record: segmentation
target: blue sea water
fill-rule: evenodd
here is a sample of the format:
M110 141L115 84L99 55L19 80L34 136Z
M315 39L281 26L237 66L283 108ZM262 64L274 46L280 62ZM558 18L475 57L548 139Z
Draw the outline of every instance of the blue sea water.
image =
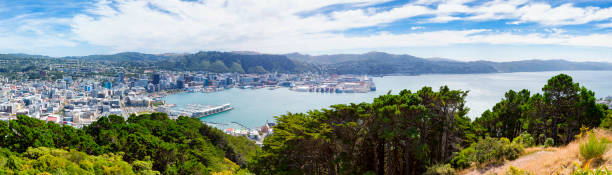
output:
M420 89L424 86L429 86L437 90L440 86L447 85L452 89L468 90L467 105L470 109L469 115L472 119L479 116L487 109L492 107L503 98L505 91L527 89L534 93L539 93L549 78L561 73L567 74L573 77L575 81L595 92L598 99L612 94L612 71L564 71L562 72L528 72L484 74L441 74L410 76L395 76L375 77L374 81L378 91L367 93L327 93L305 92L295 92L285 88L270 90L266 88L258 89L231 89L223 91L210 93L183 93L175 94L165 97L166 102L180 106L188 104L221 105L229 102L234 109L230 111L202 118L201 120L206 122L221 123L218 128L240 128L231 122L236 122L251 128L263 126L266 121L273 122L275 117L290 112L305 112L315 109L326 108L334 104L342 104L368 102L372 102L373 98L390 91L393 95L404 89L415 91Z

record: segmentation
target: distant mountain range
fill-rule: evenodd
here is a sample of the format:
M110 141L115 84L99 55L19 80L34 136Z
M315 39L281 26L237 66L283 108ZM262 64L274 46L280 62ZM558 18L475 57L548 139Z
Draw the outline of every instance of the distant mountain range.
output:
M285 56L281 55L261 54L253 52L223 52L211 51L203 52L204 51L192 54L148 54L133 52L127 52L110 55L95 55L76 57L62 57L68 59L77 59L93 61L115 62L123 65L142 66L152 66L163 69L181 71L199 71L222 72L255 73L277 72L284 73L311 72L318 72L317 68L312 64L306 64L302 62L289 59Z
M430 74L454 74L477 73L527 72L550 71L573 70L612 70L612 63L600 62L574 62L563 60L531 60L504 62L480 61L472 61L466 62L443 58L433 58L429 59L421 58L409 55L398 55L381 52L370 52L363 54L342 54L313 56L294 53L284 55L291 59L312 64L322 65L326 72L341 74L362 74L379 75L400 74L407 75Z
M336 74L400 75L439 74L497 73L510 72L528 72L574 70L612 70L612 63L602 62L575 62L563 60L532 60L503 62L481 61L460 61L444 58L421 58L409 55L399 55L380 52L371 52L363 54L342 54L313 56L296 53L286 54L265 54L247 51L224 52L206 51L206 52L175 54L149 54L134 52L127 52L109 55L96 55L73 57L63 57L55 59L77 59L89 61L99 61L130 65L152 66L164 69L173 70L254 73L276 72L287 73L312 72L320 72ZM0 54L0 59L20 59L24 58L37 59L53 58L48 56L17 54Z

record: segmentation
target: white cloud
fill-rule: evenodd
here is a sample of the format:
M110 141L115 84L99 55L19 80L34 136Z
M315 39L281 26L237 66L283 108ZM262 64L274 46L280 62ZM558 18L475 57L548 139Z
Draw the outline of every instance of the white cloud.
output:
M331 48L338 50L359 49L370 50L380 48L414 47L429 46L444 46L458 44L485 44L526 45L554 45L579 46L612 47L612 35L596 34L581 36L577 36L557 34L535 34L537 33L523 35L508 33L494 33L489 30L478 30L442 31L414 33L410 34L400 34L380 33L368 36L354 37L349 37L341 35L329 34L322 34L288 38L271 38L264 40L254 40L242 43L237 46L241 50L255 50L273 53L284 53L296 51L309 52L320 52L329 50Z
M554 8L547 4L537 3L539 4L530 4L522 7L518 9L518 13L520 13L520 17L519 21L524 22L535 22L546 25L562 25L579 24L583 24L595 21L599 21L607 19L612 18L612 8L605 8L591 7L581 8L573 6L573 4L564 4Z
M322 52L330 50L353 49L372 49L386 47L400 47L482 43L489 44L541 44L585 46L612 47L612 40L610 34L596 34L581 36L564 35L562 31L558 30L543 34L518 34L494 32L487 29L433 31L403 34L396 34L381 32L370 34L366 36L344 36L341 31L354 28L376 26L412 17L435 14L427 21L442 22L457 20L478 20L516 18L523 22L535 21L546 25L578 23L606 18L606 9L592 8L579 9L570 4L553 8L542 4L530 4L523 0L497 0L474 7L465 6L466 1L421 2L400 6L384 11L372 8L360 8L349 10L337 10L328 14L316 14L304 17L300 13L340 3L364 4L373 2L365 0L340 0L336 1L322 0L269 0L263 1L239 0L210 0L202 2L188 2L177 0L151 0L145 1L133 0L131 1L119 1L113 9L107 1L101 1L86 14L77 15L72 20L72 31L79 40L96 45L111 47L114 51L139 51L159 53L166 52L192 52L202 50L250 50L273 53L294 52ZM434 9L417 4L444 3ZM471 17L457 17L452 15L459 13L473 13ZM541 13L559 15L553 17ZM601 17L590 17L596 13ZM411 30L424 29L412 27Z
M527 0L497 0L486 2L482 4L470 7L464 4L471 1L449 1L434 1L423 4L437 4L437 9L432 13L436 16L429 21L443 23L450 21L461 20L476 20L480 21L487 20L497 20L502 19L517 20L508 24L517 24L529 22L552 26L584 24L610 19L612 18L612 7L605 8L593 7L578 7L570 3L564 4L554 7L549 4L538 2L531 2ZM454 14L463 14L462 18Z
M0 34L0 48L10 50L25 52L34 52L40 49L52 47L72 47L78 44L74 42L61 37L53 36L31 37L17 35L13 35L9 33Z
M409 29L413 30L423 30L427 27L419 26L414 26Z
M298 52L315 53L323 53L336 50L377 50L381 48L394 48L428 46L447 46L456 44L527 45L556 45L607 48L612 48L612 34L605 33L579 34L571 28L568 32L558 29L565 25L580 25L604 28L612 28L612 8L580 7L570 3L552 6L543 2L534 2L526 0L495 0L482 3L471 0L422 0L392 7L378 8L372 6L389 0L204 0L196 2L189 2L178 0L116 0L112 3L105 0L100 0L81 14L67 18L59 18L42 14L28 14L0 21L0 47L3 51L10 50L39 53L43 50L50 50L60 47L80 49L82 42L89 43L88 47L98 47L115 52L128 51L139 51L153 53L176 52L193 52L201 50L249 50L273 53ZM508 20L507 24L535 23L543 25L537 31L518 27L513 32L499 31L494 28L474 29L444 28L433 31L434 27L424 27L429 23L445 23L458 20L471 21L485 21ZM408 27L402 31L391 33L381 30L382 26L407 19L416 26ZM344 35L344 31L363 27L375 28L359 34ZM328 13L320 13L323 6ZM0 11L8 9L0 6Z
M432 18L431 18L426 21L420 22L423 23L446 23L448 22L463 19L459 17L457 17L446 15L439 15Z
M7 24L0 26L0 48L4 50L9 50L17 52L36 52L40 50L52 47L73 47L77 45L77 43L64 33L58 32L54 28L56 25L61 24L68 25L72 22L70 19L62 18L43 18L45 19L36 18L36 14L32 14L28 15L21 15L11 18L0 20L0 24Z
M597 24L598 27L603 28L612 28L612 22L608 23Z
M489 20L506 19L510 19L515 18L521 16L517 12L518 6L525 4L529 1L526 0L497 0L493 1L489 1L479 6L472 8L473 15L465 18L467 20Z
M372 2L355 0L332 1L322 0L295 1L279 0L269 0L266 4L259 1L242 0L228 1L214 0L202 2L187 2L176 0L154 0L152 1L122 1L116 6L117 10L110 7L109 3L102 1L95 7L89 10L90 15L79 15L75 17L72 25L73 31L81 40L97 45L109 46L118 51L133 50L161 50L168 51L172 49L183 51L190 51L204 49L217 49L221 46L226 46L250 40L260 40L268 38L301 36L307 34L323 33L333 31L341 31L352 28L373 26L423 14L428 13L428 9L424 7L408 5L381 12L376 12L372 9L362 9L337 11L327 15L318 14L302 18L299 13L339 3L349 3ZM172 13L169 14L150 8L151 5Z

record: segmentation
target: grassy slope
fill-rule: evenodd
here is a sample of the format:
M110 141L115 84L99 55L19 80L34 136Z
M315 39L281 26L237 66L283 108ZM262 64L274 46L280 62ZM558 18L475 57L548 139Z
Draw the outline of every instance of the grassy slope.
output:
M566 145L559 147L545 148L537 147L527 148L521 157L513 161L506 161L503 165L495 166L489 166L482 169L469 168L458 173L458 174L467 175L503 174L512 166L525 170L534 174L569 174L576 169L575 164L582 165L583 161L580 159L579 146L583 141L585 139L578 139ZM612 149L609 149L603 156L604 162L600 165L608 168L608 169L612 168ZM602 129L595 129L594 131L597 136L606 138L612 141L612 132Z

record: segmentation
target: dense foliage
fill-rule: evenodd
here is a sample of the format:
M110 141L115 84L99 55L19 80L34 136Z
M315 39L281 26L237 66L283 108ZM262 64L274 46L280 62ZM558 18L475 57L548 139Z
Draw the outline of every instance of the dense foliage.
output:
M593 92L573 82L570 76L563 74L551 78L542 90L543 94L531 95L528 90L507 92L504 99L473 122L465 116L468 110L464 105L467 91L451 90L445 86L436 92L427 86L415 93L405 90L396 95L389 94L380 96L370 103L343 105L334 105L329 109L316 110L305 113L288 113L277 118L278 125L274 127L274 134L266 138L263 148L248 166L251 171L260 174L419 174L427 172L448 172L448 165L460 169L475 165L482 165L516 159L526 146L564 144L569 142L586 127L598 127L603 119L606 126L612 126L612 119L605 118L607 106L596 104Z
M122 160L122 155L112 153L95 156L88 155L82 152L72 150L68 151L60 149L52 149L44 147L37 148L29 148L22 154L15 153L5 148L0 148L0 174L43 174L47 173L56 174L71 174L75 175L98 174L119 174L132 175L136 174L143 175L154 175L161 174L157 171L152 170L152 163L149 161L133 161L131 164Z
M263 151L258 154L256 159L249 165L252 171L258 174L362 174L368 172L378 174L419 174L425 172L427 166L449 161L453 152L458 151L460 146L469 145L472 133L469 128L469 120L465 115L468 109L463 106L467 91L451 90L445 86L436 92L427 86L415 93L405 90L396 95L387 94L374 99L373 103L367 103L344 105L335 105L330 109L317 110L304 114L296 114L290 113L277 118L277 124L274 128L274 134L265 139Z
M93 155L121 154L123 160L133 164L138 161L151 161L152 170L160 171L164 174L205 174L230 170L234 170L240 165L244 166L246 161L252 156L257 148L254 143L243 137L236 137L225 134L218 130L205 125L197 119L186 117L180 117L173 121L164 113L152 113L154 114L132 115L126 122L123 117L113 115L104 117L82 129L78 129L68 126L62 126L21 115L17 119L6 122L0 122L0 146L16 153L24 153L30 148L48 147L55 148L64 148L79 151Z
M480 118L475 119L474 124L481 136L504 137L512 139L524 132L530 133L531 135L538 136L536 140L536 144L544 144L547 138L552 138L557 145L566 144L573 140L575 135L580 134L580 128L584 126L591 128L598 127L606 114L607 106L602 104L596 104L596 100L593 92L584 87L580 87L578 83L574 83L571 77L564 74L560 74L548 80L548 83L542 88L543 94L537 94L531 95L528 90L522 90L518 92L511 90L505 94L505 98L494 106L492 110L485 111Z
M579 149L581 158L586 162L587 162L592 159L601 159L602 155L606 152L609 147L609 143L610 141L604 138L599 138L593 134L589 134L587 139L584 142L580 143L580 145Z
M422 174L424 175L454 175L455 173L455 169L453 168L448 164L439 164L429 167L425 173Z
M455 155L451 161L451 165L457 168L465 168L471 166L473 163L480 166L488 164L497 164L501 163L506 160L513 160L517 158L524 149L523 145L516 143L512 143L506 138L496 138L486 137L473 144L469 147L461 150L461 152L455 154Z

